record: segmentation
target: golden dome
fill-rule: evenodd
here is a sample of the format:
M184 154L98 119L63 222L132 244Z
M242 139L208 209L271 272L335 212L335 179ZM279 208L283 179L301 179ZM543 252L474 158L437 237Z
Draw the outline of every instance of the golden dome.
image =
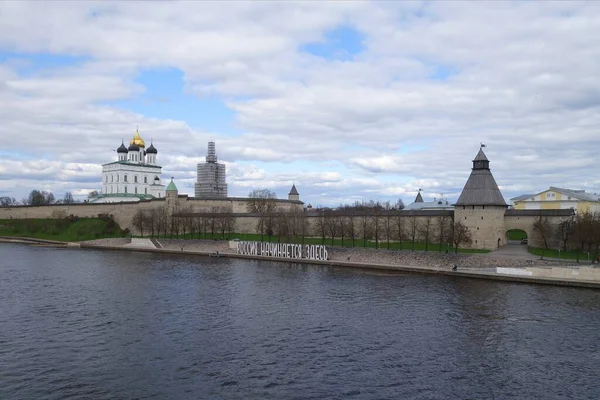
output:
M130 146L132 144L138 145L136 146L144 148L145 147L145 143L141 136L140 137L139 132L137 128L134 136L130 142Z

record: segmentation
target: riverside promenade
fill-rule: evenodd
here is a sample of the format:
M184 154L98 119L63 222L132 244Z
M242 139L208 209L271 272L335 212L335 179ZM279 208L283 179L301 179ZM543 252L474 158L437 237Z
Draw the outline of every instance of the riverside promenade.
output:
M444 275L464 278L496 280L510 282L578 287L600 289L600 268L593 268L582 265L557 265L557 263L538 260L535 256L517 258L493 257L493 253L485 254L451 254L428 252L393 251L351 248L329 248L330 260L295 259L261 256L240 255L230 246L233 242L207 240L133 239L104 239L79 243L81 248L150 252L179 255L216 256L220 257L307 264L377 271L386 271L392 273L414 273Z
M220 257L307 264L395 273L411 273L444 275L465 278L494 280L511 282L565 286L600 289L600 268L583 265L559 265L555 262L543 261L531 256L527 257L493 257L494 253L482 254L450 254L431 252L394 251L353 248L329 248L330 259L326 260L294 259L262 256L240 255L229 244L233 242L202 240L140 239L119 238L94 240L76 243L68 243L27 238L0 237L0 242L20 243L34 245L106 250L147 252L177 255L188 255L208 257L216 256Z

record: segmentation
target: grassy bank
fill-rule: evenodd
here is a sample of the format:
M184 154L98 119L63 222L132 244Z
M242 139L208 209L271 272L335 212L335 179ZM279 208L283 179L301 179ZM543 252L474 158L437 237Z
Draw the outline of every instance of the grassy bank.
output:
M314 237L297 237L291 240L281 238L281 242L292 243L314 244L319 245L323 244L327 246L351 248L353 247L360 248L375 248L395 250L413 250L413 243L409 241L399 242L390 242L388 247L387 241L380 241L377 246L374 241L367 241L365 242L361 239L354 240L354 244L351 239L344 238L343 244L341 238L337 238L332 241L330 238L325 239ZM238 239L244 241L248 241L279 242L278 237L265 235L261 239L261 234L243 233L234 233L223 237L219 234L202 234L194 233L193 239L218 240L227 240ZM452 246L429 243L427 250L431 252L455 252ZM470 249L459 249L459 253L488 253L490 250ZM414 250L419 251L426 251L426 246L424 242L415 242L414 246ZM189 240L193 237L189 234L177 236L173 235L172 239L185 239ZM168 233L165 238L172 238Z
M559 251L555 249L546 249L530 247L528 249L529 253L538 256L545 258L561 259L568 260L577 260L577 252L571 251ZM579 260L582 262L588 262L588 252L580 252L579 255ZM589 252L589 260L591 261L595 255L594 252Z
M71 242L104 238L122 237L126 234L120 229L119 225L109 218L78 218L49 219L8 219L0 220L0 236L26 237L60 241Z

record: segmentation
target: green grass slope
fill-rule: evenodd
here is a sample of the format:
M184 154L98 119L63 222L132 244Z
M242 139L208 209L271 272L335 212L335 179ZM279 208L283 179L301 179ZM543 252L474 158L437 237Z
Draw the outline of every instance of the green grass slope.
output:
M120 229L119 225L113 220L107 217L103 218L84 218L70 217L72 218L54 219L0 219L0 236L25 237L70 242L89 240L101 238L123 237L127 234Z

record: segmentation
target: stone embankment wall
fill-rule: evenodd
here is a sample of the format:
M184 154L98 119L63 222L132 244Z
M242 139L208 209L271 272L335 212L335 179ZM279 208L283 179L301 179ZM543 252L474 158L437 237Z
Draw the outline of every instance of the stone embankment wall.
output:
M535 260L527 260L496 258L489 254L463 254L413 251L397 251L380 249L346 248L327 247L329 260L340 261L349 261L375 265L379 264L447 269L455 265L460 268L483 269L507 268L546 267L555 267L559 264L553 261ZM212 253L216 251L223 253L236 253L236 249L229 249L229 241L201 240L159 239L154 239L164 250L168 250ZM132 240L125 238L116 238L114 239L101 239L83 242L87 244L110 247L118 247L127 245Z
M439 268L451 268L454 264L461 268L479 268L514 267L519 268L533 266L557 266L556 262L537 260L529 260L507 259L495 258L491 255L487 254L463 254L413 251L398 251L367 249L354 249L336 248L328 248L329 259L341 261L348 260L354 262L359 262L377 264L393 264L411 266L417 266Z

